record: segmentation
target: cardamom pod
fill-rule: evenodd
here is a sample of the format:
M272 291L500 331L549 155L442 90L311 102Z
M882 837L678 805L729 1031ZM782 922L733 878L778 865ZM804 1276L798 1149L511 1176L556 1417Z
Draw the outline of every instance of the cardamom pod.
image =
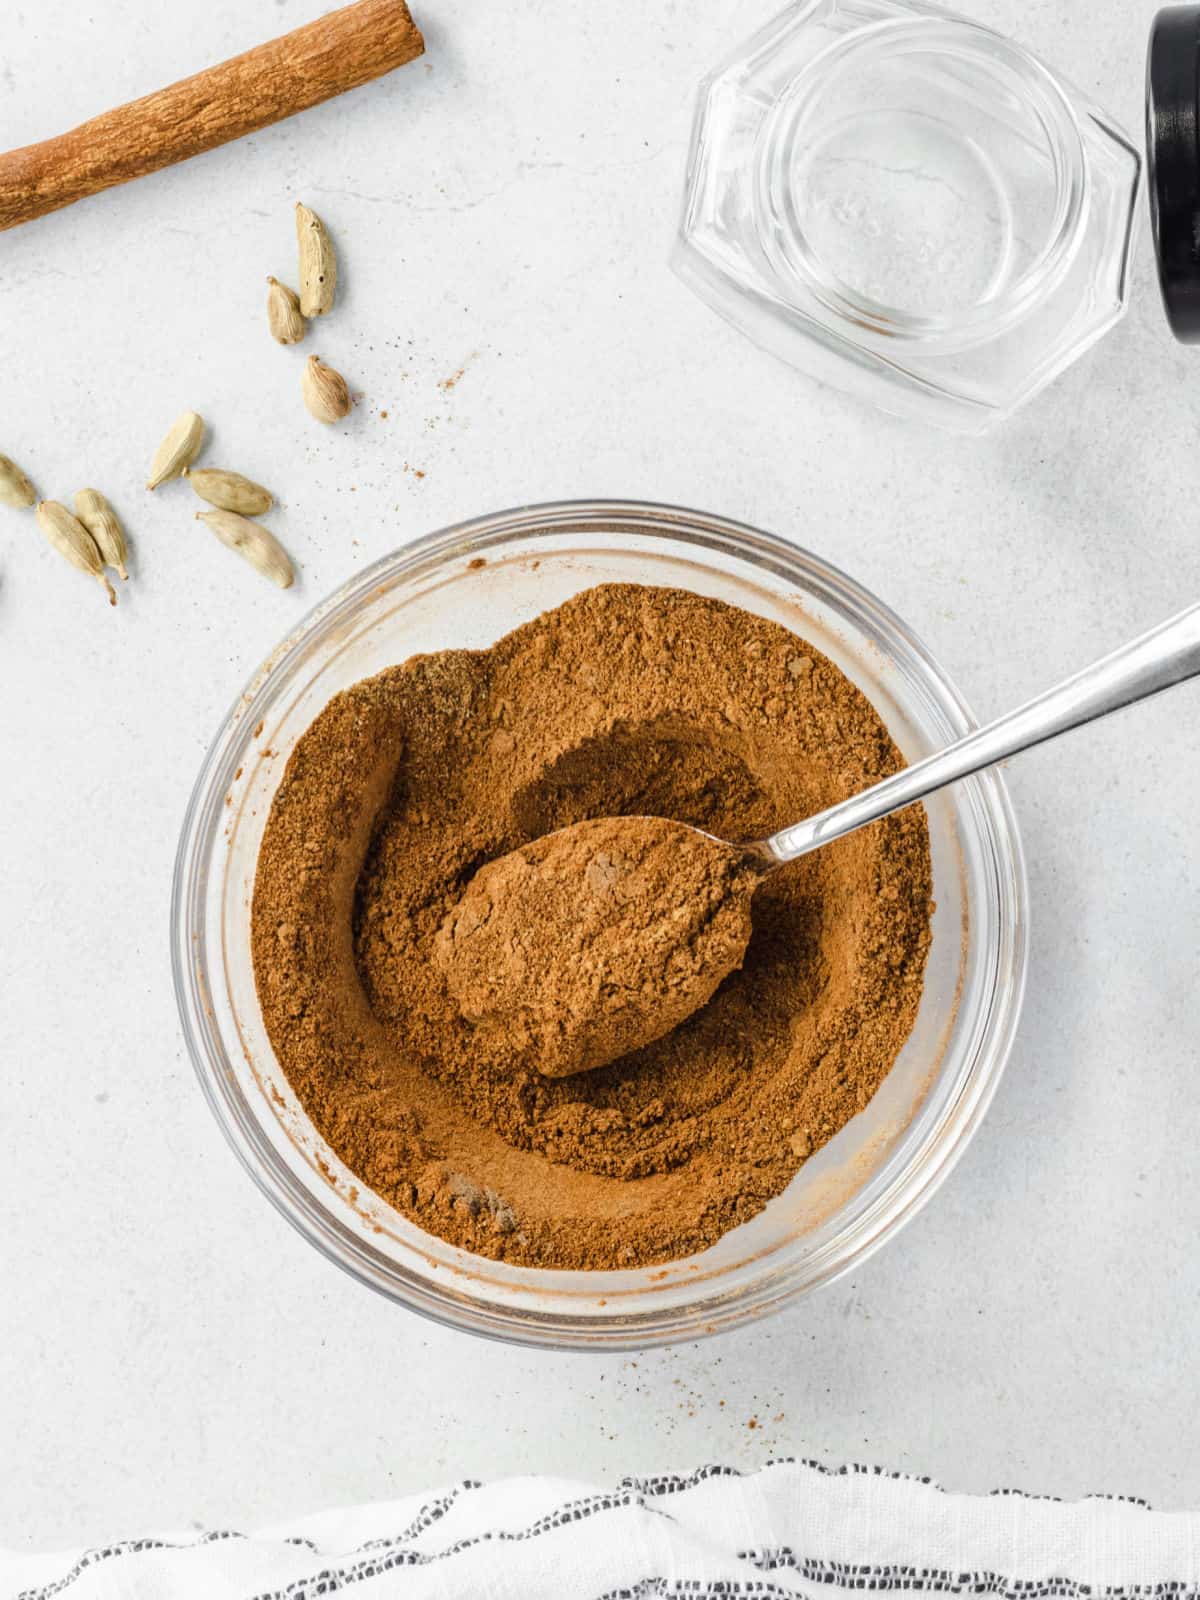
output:
M92 536L79 520L62 504L50 500L37 503L36 520L47 541L77 569L99 580L104 588L112 605L117 605L116 595L104 572L104 562Z
M306 406L312 415L323 423L332 423L346 416L352 408L352 402L345 379L334 369L323 362L314 354L308 358L302 373L302 391Z
M34 505L37 498L36 491L26 474L7 456L0 454L0 501L17 509L24 509Z
M158 448L152 462L147 488L153 490L164 482L179 476L198 457L205 435L205 426L202 418L195 412L186 411L177 418Z
M296 202L295 212L299 257L300 309L304 317L311 318L327 314L333 308L337 279L337 268L335 251L326 227L318 216L303 203Z
M117 570L122 580L128 581L127 565L128 549L123 527L112 506L105 496L98 491L89 488L77 491L74 501L77 518L91 536L105 564Z
M210 512L196 512L196 519L204 522L224 545L240 554L259 572L283 589L290 587L294 580L293 566L286 552L268 529L232 511L218 509Z
M299 298L293 290L270 275L267 279L269 286L267 306L268 322L272 337L283 346L301 342L306 332L306 321L301 311Z
M218 469L187 469L183 475L199 497L220 509L245 515L256 515L268 511L274 501L271 492L239 473Z

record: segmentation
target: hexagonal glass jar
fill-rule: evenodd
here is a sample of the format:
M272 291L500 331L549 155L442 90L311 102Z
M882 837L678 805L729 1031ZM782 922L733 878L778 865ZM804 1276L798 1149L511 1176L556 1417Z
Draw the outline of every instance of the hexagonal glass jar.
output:
M1125 311L1141 158L1138 149L1107 115L1023 48L986 28L913 0L811 0L789 9L727 58L702 85L690 153L684 213L672 263L679 276L724 317L761 344L818 378L896 413L917 416L962 433L981 433L1030 398L1114 324Z

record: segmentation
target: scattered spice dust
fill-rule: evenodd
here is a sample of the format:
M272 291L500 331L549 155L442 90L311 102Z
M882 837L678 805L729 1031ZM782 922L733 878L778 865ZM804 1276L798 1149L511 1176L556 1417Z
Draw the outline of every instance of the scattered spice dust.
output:
M439 381L438 386L443 392L450 392L454 390L464 376L469 366L478 357L478 352L473 351L462 365L448 377Z
M696 1253L757 1214L877 1090L916 1019L929 940L931 876L926 820L915 807L770 874L754 894L745 960L701 1009L665 1036L601 1069L555 1080L462 1017L431 954L439 930L480 866L545 834L588 818L633 814L674 818L723 837L759 837L841 799L901 767L901 758L873 707L832 663L779 625L686 591L611 584L586 591L481 651L450 650L416 657L339 693L295 745L271 808L258 861L252 908L253 962L263 1018L278 1061L320 1135L361 1182L426 1230L480 1255L546 1268L595 1269L661 1264Z

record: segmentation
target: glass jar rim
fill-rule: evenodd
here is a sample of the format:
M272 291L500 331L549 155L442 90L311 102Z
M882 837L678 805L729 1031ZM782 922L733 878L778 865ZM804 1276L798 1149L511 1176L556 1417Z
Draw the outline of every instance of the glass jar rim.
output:
M929 8L920 15L885 19L854 30L829 44L788 83L764 120L758 142L754 198L760 236L775 270L797 280L837 319L886 337L954 348L980 343L1004 333L1059 284L1075 257L1086 230L1090 201L1090 185L1082 132L1073 105L1050 70L1023 46L983 25ZM943 315L917 316L859 292L828 268L810 245L784 176L789 168L789 151L801 132L806 114L834 87L841 75L871 56L895 57L897 53L935 52L965 58L1017 81L1023 98L1032 105L1044 131L1054 164L1055 208L1042 248L1014 284L968 308ZM768 225L768 218L782 212L786 225L780 231Z

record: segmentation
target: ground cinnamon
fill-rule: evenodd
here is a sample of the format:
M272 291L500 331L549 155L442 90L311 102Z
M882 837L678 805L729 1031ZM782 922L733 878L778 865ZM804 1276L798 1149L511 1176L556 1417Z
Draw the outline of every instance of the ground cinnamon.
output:
M783 628L718 602L678 590L606 585L586 592L480 652L451 651L415 658L337 695L296 745L271 811L258 863L251 928L258 994L274 1052L318 1131L363 1182L430 1232L483 1255L556 1269L624 1267L678 1258L706 1247L780 1193L803 1161L867 1104L908 1036L916 1015L929 939L931 880L927 828L919 808L894 816L771 874L755 892L745 961L701 1008L663 1037L597 1071L548 1078L508 1036L466 1022L433 955L439 929L483 865L574 821L618 815L670 816L724 837L759 838L895 771L901 760L873 707L831 662Z

